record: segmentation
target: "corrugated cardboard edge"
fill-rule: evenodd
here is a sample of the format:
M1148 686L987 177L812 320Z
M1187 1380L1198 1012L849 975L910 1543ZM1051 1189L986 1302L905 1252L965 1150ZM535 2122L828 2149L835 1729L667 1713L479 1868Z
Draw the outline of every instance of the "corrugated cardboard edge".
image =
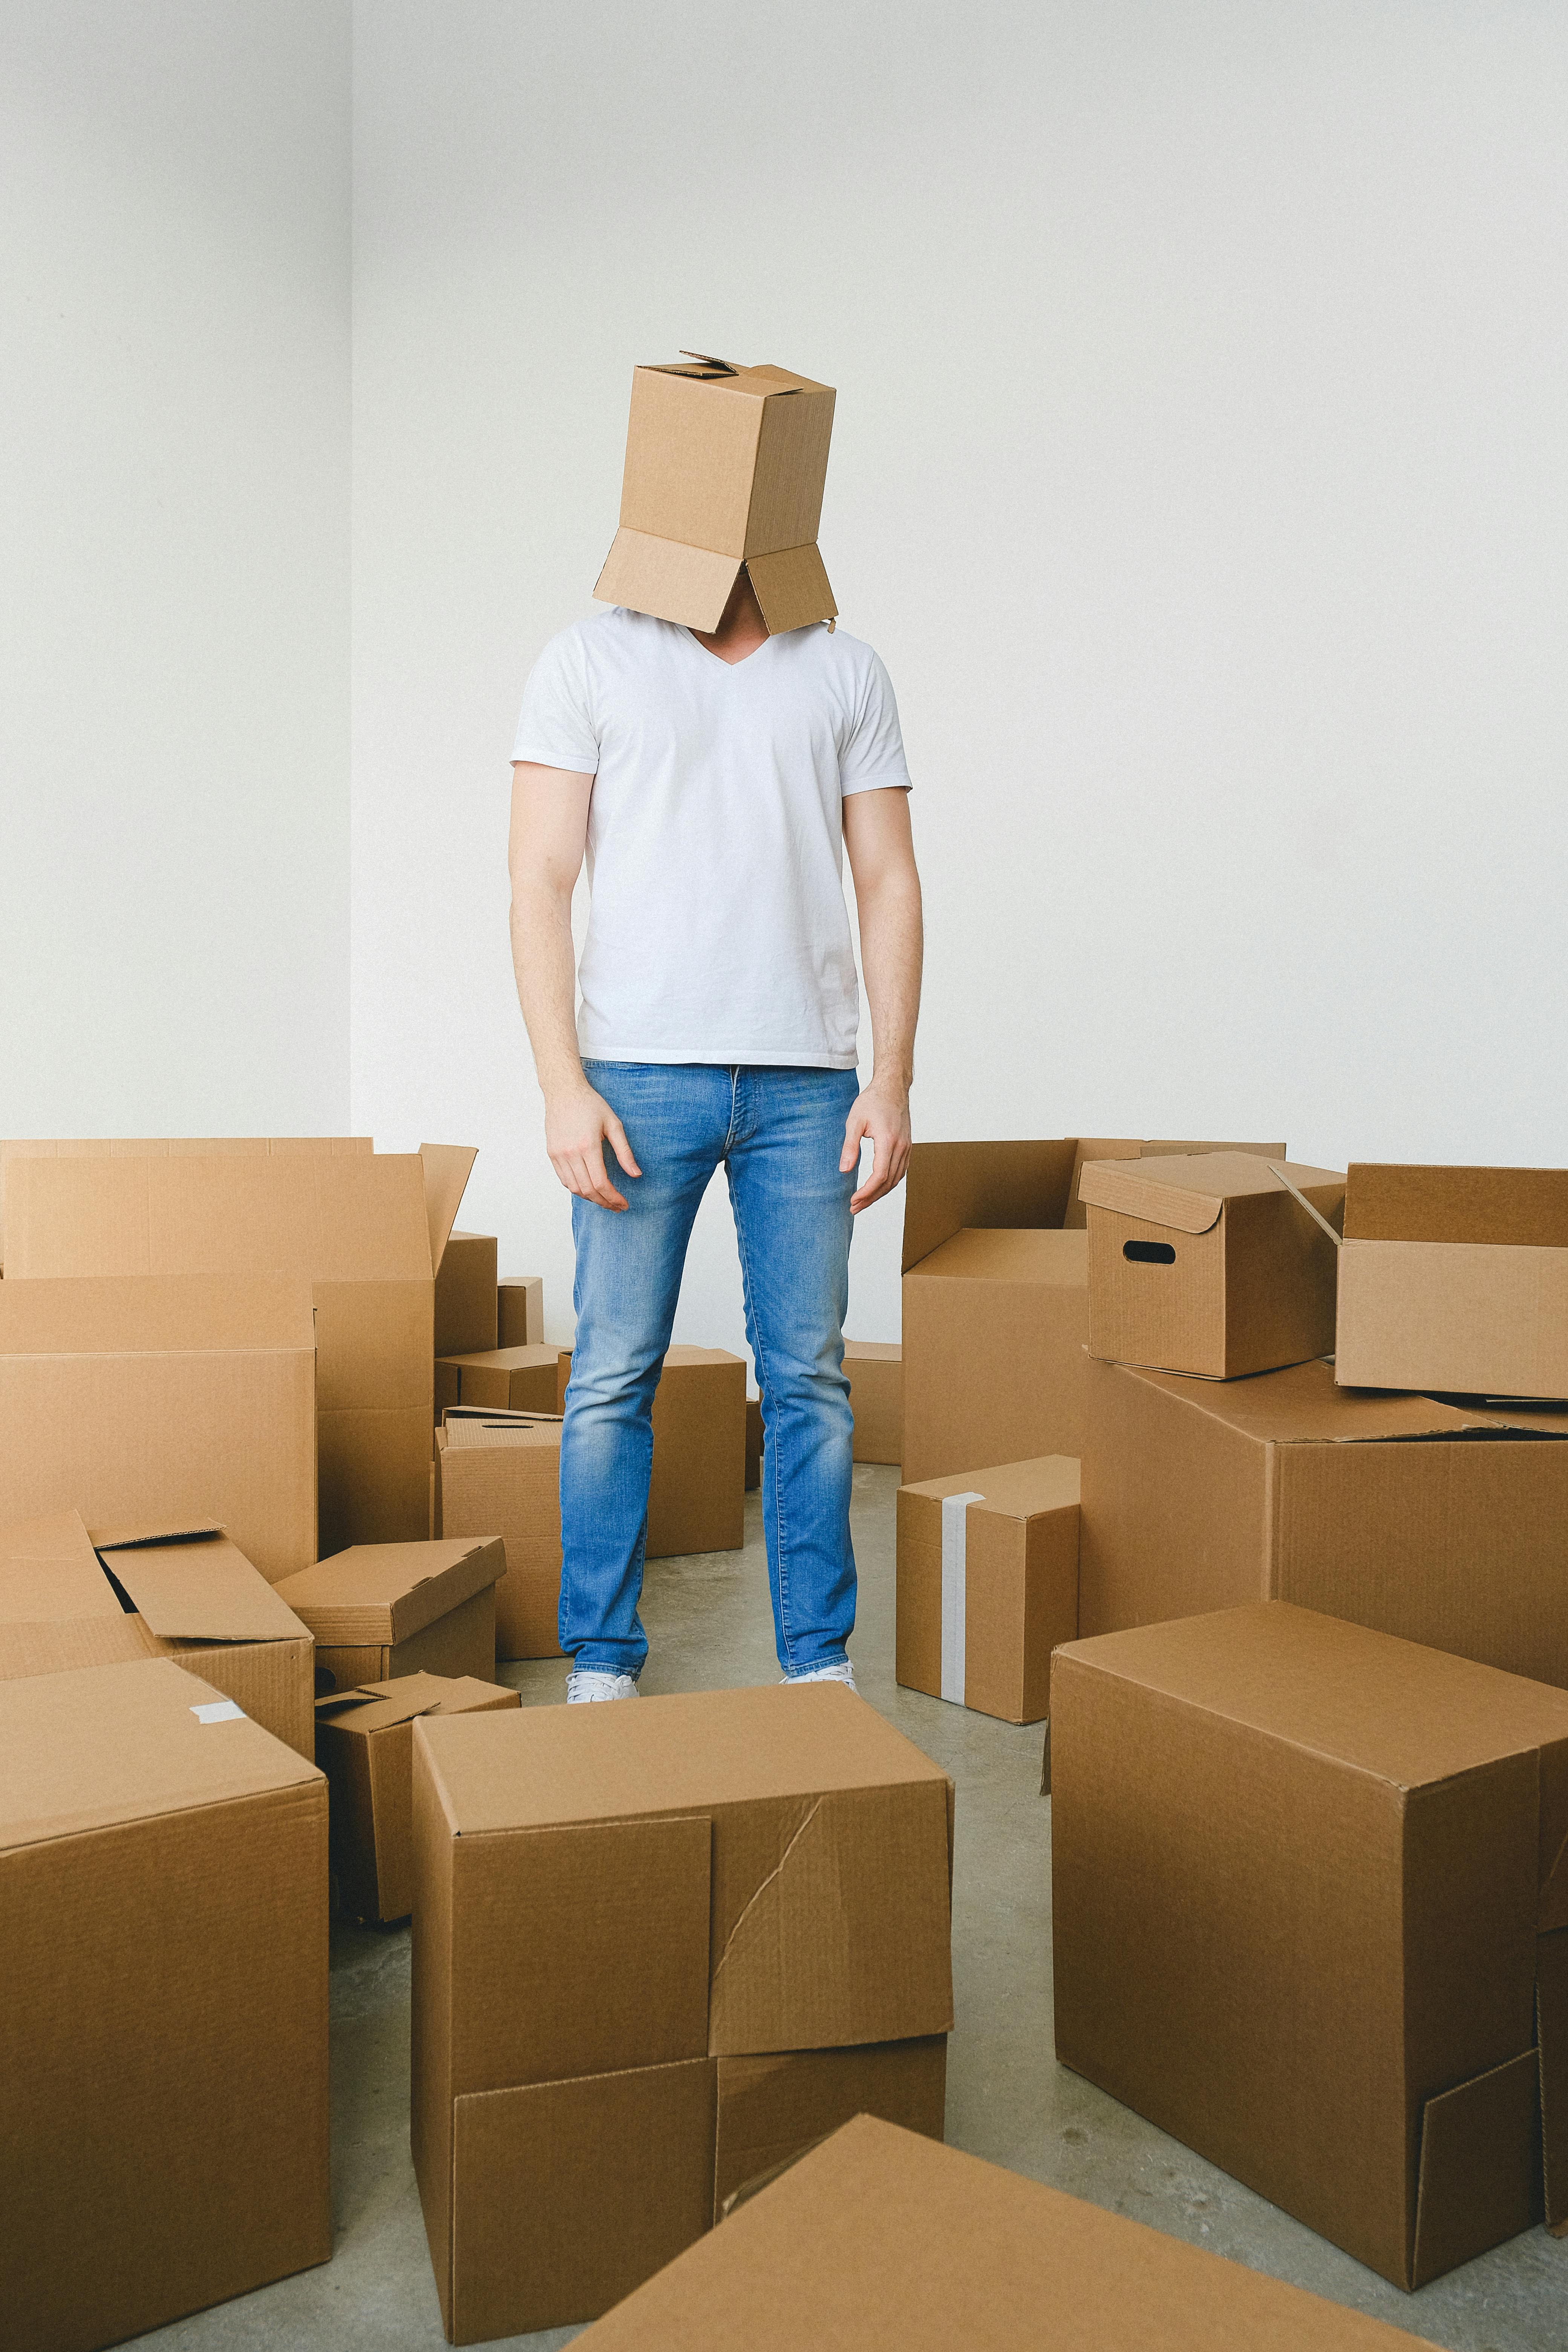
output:
M1208 1232L1217 1223L1225 1207L1224 1199L1162 1182L1152 1171L1157 1161L1111 1160L1085 1162L1079 1175L1079 1198L1086 1205L1131 1216L1195 1236Z

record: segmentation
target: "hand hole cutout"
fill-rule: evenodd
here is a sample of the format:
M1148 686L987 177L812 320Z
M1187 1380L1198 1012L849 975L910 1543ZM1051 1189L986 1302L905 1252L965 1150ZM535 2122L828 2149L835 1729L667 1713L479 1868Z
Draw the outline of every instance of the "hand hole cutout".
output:
M1129 1240L1123 1244L1123 1257L1132 1262L1166 1265L1174 1264L1176 1253L1173 1246L1169 1244L1142 1240Z

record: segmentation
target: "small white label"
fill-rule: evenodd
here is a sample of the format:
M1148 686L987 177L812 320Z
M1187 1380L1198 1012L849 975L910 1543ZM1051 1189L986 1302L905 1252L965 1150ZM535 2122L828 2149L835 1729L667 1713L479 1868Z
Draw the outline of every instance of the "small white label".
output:
M231 1698L219 1701L192 1706L191 1710L201 1723L205 1725L228 1721L247 1719L242 1709Z

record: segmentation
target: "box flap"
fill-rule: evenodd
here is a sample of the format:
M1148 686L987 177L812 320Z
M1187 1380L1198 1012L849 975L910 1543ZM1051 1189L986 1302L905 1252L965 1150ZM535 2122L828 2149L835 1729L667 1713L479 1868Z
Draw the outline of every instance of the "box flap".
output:
M106 1527L97 1525L89 1531L91 1541L97 1553L222 1535L226 1531L218 1521L195 1513L186 1517L163 1522L126 1522Z
M705 633L717 629L741 567L740 556L717 553L623 526L617 531L593 592L595 599Z
M0 1528L0 1626L85 1620L120 1621L124 1612L100 1567L87 1529L74 1510Z
M423 1143L420 1147L429 1231L431 1275L438 1272L477 1155L475 1148Z
M750 556L745 565L769 635L780 635L836 617L837 609L818 549L815 542L784 551Z
M384 1645L405 1640L497 1581L505 1571L505 1549L500 1538L467 1537L435 1540L353 1546L282 1580L273 1590L289 1609L298 1613L322 1645Z
M315 1701L316 1722L364 1735L388 1728L440 1708L445 1698L458 1686L454 1679L425 1672L376 1684L368 1684L352 1691L331 1694Z
M1184 1155L1152 1154L1137 1160L1117 1159L1085 1163L1079 1178L1079 1197L1084 1202L1195 1235L1211 1230L1229 1200L1253 1194L1289 1192L1263 1157L1237 1150ZM1280 1160L1289 1182L1321 1212L1337 1206L1345 1184L1342 1174Z
M1568 1170L1352 1163L1346 1177L1345 1239L1568 1247Z
M139 1538L114 1545L100 1539L97 1549L153 1633L167 1641L265 1642L309 1639L308 1629L245 1555L223 1534L210 1532L160 1540Z
M310 1285L298 1279L195 1276L94 1276L15 1278L8 1275L0 1285L0 1353L6 1356L213 1352L271 1350L315 1353L315 1324Z
M911 1148L906 1170L902 1268L906 1273L959 1231L968 1228L1055 1229L1063 1225L1075 1153L1072 1139L1037 1141L918 1143Z
M1536 2052L1529 2051L1426 2102L1423 2111L1414 2247L1407 2285L1415 2289L1517 2235L1538 2218L1534 2191L1538 2064Z

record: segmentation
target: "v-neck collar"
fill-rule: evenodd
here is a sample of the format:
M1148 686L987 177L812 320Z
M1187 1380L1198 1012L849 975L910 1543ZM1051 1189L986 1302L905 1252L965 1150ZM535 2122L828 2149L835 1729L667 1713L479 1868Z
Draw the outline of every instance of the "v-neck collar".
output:
M736 662L729 662L701 644L693 631L686 625L674 625L679 626L690 643L695 653L704 661L720 669L736 672L746 668L767 650L774 641L773 635L767 636L747 655Z

